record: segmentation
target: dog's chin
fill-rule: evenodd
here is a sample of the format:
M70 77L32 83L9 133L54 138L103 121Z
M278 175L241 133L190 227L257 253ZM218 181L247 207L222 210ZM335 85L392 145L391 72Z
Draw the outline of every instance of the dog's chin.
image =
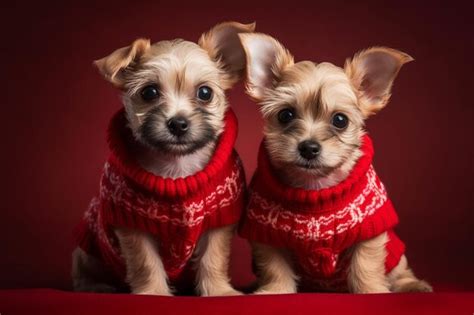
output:
M146 146L155 151L159 151L160 153L164 153L168 155L178 156L182 156L192 154L209 145L213 141L210 139L203 139L196 141L162 141L154 139L147 139L143 141Z
M317 177L325 177L330 175L337 167L329 166L318 161L298 161L296 162L290 163L290 167L294 168L297 172L301 172L302 174Z

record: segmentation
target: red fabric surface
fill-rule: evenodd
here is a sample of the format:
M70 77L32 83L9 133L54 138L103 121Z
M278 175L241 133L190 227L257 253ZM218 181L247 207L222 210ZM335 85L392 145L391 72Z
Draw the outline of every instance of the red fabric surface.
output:
M325 294L304 294L286 295L202 298L188 297L166 297L72 293L52 290L20 290L0 291L0 313L6 315L77 314L112 314L116 315L125 314L191 314L196 315L223 314L227 315L240 314L270 314L274 315L283 314L316 314L320 315L335 314L367 315L372 314L380 315L403 314L429 315L444 314L450 315L457 314L472 314L474 307L474 293L401 294L363 295Z

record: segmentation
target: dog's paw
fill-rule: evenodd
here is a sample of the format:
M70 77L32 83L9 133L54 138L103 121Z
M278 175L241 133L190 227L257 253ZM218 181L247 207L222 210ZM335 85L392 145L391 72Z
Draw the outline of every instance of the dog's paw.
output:
M255 291L254 294L261 295L281 294L290 294L297 293L297 291L295 287L286 287L288 288L280 287L264 286Z
M224 287L217 289L216 287L212 290L200 290L199 289L200 293L199 295L204 297L209 296L236 296L243 295L243 293L231 287Z
M169 290L164 289L148 288L138 288L133 290L132 289L132 294L141 295L147 295L166 296L173 296L172 292Z
M215 296L236 296L243 295L243 293L239 291L234 289L231 289L229 290L217 293Z
M433 290L432 286L425 281L423 280L416 280L404 284L396 288L395 292L403 293L428 292L433 292Z
M258 290L254 292L254 294L259 295L271 295L286 294L290 294L295 293L297 292L284 291L280 290L276 291L268 290Z

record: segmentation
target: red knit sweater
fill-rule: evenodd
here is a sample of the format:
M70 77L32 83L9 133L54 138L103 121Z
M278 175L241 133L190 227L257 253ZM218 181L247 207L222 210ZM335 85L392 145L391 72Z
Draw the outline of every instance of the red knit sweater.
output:
M126 271L112 227L126 227L150 233L159 240L159 252L170 281L180 281L194 250L198 240L203 233L211 229L237 223L244 207L245 179L241 161L233 148L237 133L237 121L233 112L229 109L225 117L225 129L218 142L213 156L205 168L194 175L174 180L153 175L140 167L130 155L129 146L133 138L130 130L126 127L127 121L122 109L113 118L108 129L108 140L111 153L107 162L101 179L99 195L93 199L77 231L79 247L100 259L113 270L118 278L123 281Z
M362 148L363 154L347 178L336 186L318 190L305 190L286 186L275 178L263 141L260 149L257 170L250 185L250 198L246 212L240 226L240 235L252 241L288 249L294 254L297 272L301 278L300 286L304 290L346 290L347 274L350 257L350 247L358 242L372 238L386 231L388 231L390 241L386 244L387 256L385 265L387 273L396 266L404 252L404 245L393 232L392 228L398 223L398 218L383 185L378 178L372 165L373 149L371 139L364 135Z

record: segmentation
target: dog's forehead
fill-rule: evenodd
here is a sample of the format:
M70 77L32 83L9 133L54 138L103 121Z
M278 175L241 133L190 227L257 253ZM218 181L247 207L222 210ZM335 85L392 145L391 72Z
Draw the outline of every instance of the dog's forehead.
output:
M149 56L153 58L165 54L170 54L185 56L193 51L200 51L205 52L199 45L193 42L180 39L173 40L165 40L154 43L151 47L149 52Z
M167 85L177 81L173 78L179 77L191 85L205 82L218 83L220 76L220 70L218 66L210 57L207 52L198 45L192 42L181 40L176 40L172 41L163 41L154 44L150 52L142 62L141 69L137 74L146 76L150 74L157 77L162 81L166 81Z
M297 63L285 70L281 79L281 86L286 86L301 87L310 90L318 90L322 88L339 84L350 84L346 75L342 69L330 63L322 63L318 64L307 61L303 61Z
M207 52L197 44L193 42L178 39L171 41L163 41L153 44L143 63L145 67L164 67L168 68L173 67L185 67L193 70L197 70L201 67L218 67L210 57Z
M282 77L281 82L277 88L277 92L287 95L295 99L296 103L302 106L308 105L309 106L316 101L321 102L328 106L334 106L338 104L342 104L353 105L357 103L357 98L348 78L343 69L330 63L322 63L318 64L307 61L297 63L286 70Z

